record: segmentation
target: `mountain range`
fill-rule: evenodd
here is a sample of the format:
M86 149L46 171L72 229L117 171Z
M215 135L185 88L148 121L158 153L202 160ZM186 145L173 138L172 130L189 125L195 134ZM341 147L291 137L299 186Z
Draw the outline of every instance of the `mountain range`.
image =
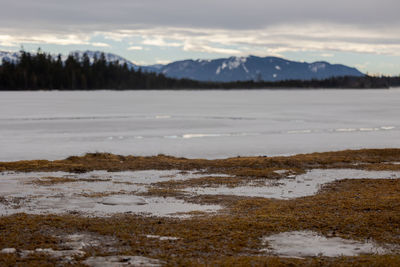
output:
M355 68L339 64L331 64L325 61L321 61L310 63L292 61L277 57L259 57L255 56L241 57L233 57L210 60L186 60L178 61L163 65L139 66L124 58L111 53L104 53L106 61L113 62L117 61L120 64L127 64L128 67L136 70L140 68L144 71L151 72L161 73L168 77L175 78L185 78L202 81L230 82L231 81L246 81L250 80L259 81L305 80L318 79L325 79L330 77L345 76L364 76L364 74ZM76 57L82 58L83 54L87 54L92 63L95 57L99 58L103 52L99 51L74 51L70 53ZM19 57L19 52L8 52L0 51L0 65L3 60L8 61L17 61ZM68 56L63 56L64 61Z

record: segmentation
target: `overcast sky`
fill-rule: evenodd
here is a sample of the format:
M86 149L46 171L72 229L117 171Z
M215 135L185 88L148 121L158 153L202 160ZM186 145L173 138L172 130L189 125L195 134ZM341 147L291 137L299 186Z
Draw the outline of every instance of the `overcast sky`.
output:
M113 0L68 0L0 0L0 50L19 50L22 44L26 50L36 50L39 46L46 51L65 54L73 50L101 50L118 54L140 64L164 63L176 60L191 58L214 58L232 56L245 56L251 54L261 56L281 56L288 59L310 61L323 60L335 63L342 63L358 67L362 71L371 73L400 74L400 0L337 0L333 1L321 0L281 0L277 1L257 0L238 1L232 0Z

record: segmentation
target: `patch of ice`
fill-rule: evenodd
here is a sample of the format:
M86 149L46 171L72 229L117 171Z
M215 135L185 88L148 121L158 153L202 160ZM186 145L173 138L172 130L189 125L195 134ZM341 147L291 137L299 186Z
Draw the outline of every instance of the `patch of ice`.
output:
M311 133L312 131L313 130L306 129L304 130L291 130L286 133L291 134L297 134L301 133L299 134L306 133Z
M154 118L159 119L169 119L172 117L169 115L158 115Z
M162 241L169 240L178 240L181 238L175 237L164 236L154 235L146 235L147 239L148 238L158 239Z
M273 74L273 78L276 78L278 75L277 74Z
M138 266L155 267L162 266L163 262L159 260L140 256L109 256L105 257L91 257L82 262L91 267L105 267L105 266L109 267L132 266Z
M363 132L364 131L379 131L379 128L359 128L359 130Z
M97 247L101 245L100 241L92 238L90 235L84 234L72 234L65 237L67 241L62 244L70 249L81 250L87 247Z
M186 188L185 191L201 195L230 195L256 197L280 199L290 199L308 196L315 195L324 184L330 183L338 180L349 179L396 179L400 178L400 171L369 171L353 169L314 169L306 173L290 178L281 179L277 181L275 180L266 180L265 186L240 186L232 188L224 186L219 187L199 188L201 187L191 188Z
M119 213L130 213L153 216L176 217L186 217L185 213L189 213L194 211L211 212L215 212L222 207L218 205L203 205L190 203L171 197L164 198L158 197L146 197L144 202L140 200L143 198L133 195L116 195L105 200L102 198L84 197L71 195L67 196L57 195L49 196L45 196L33 198L27 198L21 207L17 208L6 207L5 210L0 210L1 215L8 215L17 213L40 214L52 214L75 213L79 213L84 216L99 216L104 217Z
M16 249L14 248L5 248L1 250L0 253L7 254L11 254L16 253Z
M112 196L104 198L100 201L101 204L106 205L116 206L117 205L145 205L148 203L147 202L144 198L135 196L129 196L122 195L118 196Z
M237 133L199 133L183 134L181 137L181 138L186 139L198 138L213 137L228 137L247 136L252 136L261 134L259 133L252 133L241 132Z
M285 174L289 171L287 170L275 170L274 173L281 174Z
M353 132L358 130L354 128L353 128L339 128L334 130L337 132Z
M158 216L176 216L173 214L196 211L213 212L222 207L214 205L202 205L189 203L173 198L141 197L134 194L147 192L149 186L153 183L172 180L182 180L203 177L201 173L183 172L177 170L167 171L152 171L120 172L110 173L103 171L98 171L80 174L75 174L59 172L45 173L3 173L0 183L0 196L4 200L0 205L0 215L8 215L23 212L33 214L56 214L74 212L82 213L89 216L106 216L118 213L137 213ZM59 177L72 179L72 182L44 185L35 183L36 179L46 180L46 177Z
M380 127L382 130L391 130L397 128L394 126L384 126Z
M229 136L229 134L185 134L181 136L185 139L197 138L208 137L214 137Z
M54 250L50 248L38 248L34 250L22 250L20 254L22 258L23 257L26 257L31 254L40 253L46 254L53 258L62 258L65 260L71 260L76 256L84 256L86 253L84 251L78 250Z
M73 234L67 234L63 233L55 235L53 235L61 241L61 246L63 250L80 250L93 248L97 248L106 253L116 253L126 248L118 246L118 240L114 238L116 237L101 235L89 232L80 232Z
M281 70L280 66L276 65L275 68L277 70Z
M351 256L355 256L363 254L383 254L387 252L384 248L380 247L372 242L360 242L352 240L343 239L338 237L327 238L318 234L318 233L310 231L295 231L291 232L281 233L262 238L263 245L269 245L269 248L261 250L263 251L280 256L293 257L306 257L323 256L330 257Z

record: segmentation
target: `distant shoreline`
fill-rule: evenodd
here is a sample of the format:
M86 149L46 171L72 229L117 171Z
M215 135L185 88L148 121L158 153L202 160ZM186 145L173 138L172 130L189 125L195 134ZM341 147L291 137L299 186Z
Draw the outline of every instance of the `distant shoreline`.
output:
M0 90L0 94L2 92L94 92L109 91L116 92L139 91L316 91L329 90L327 91L336 90L355 90L359 91L364 90L399 90L400 86L395 87L391 87L369 88L345 88L339 87L335 88L317 87L286 87L288 88L280 87L251 88L161 88L139 89L64 89L35 89L13 90Z
M118 90L185 90L189 89L208 90L266 89L274 90L279 89L344 89L375 89L395 87L400 87L400 76L396 77L382 76L378 77L368 76L338 76L324 79L268 81L256 80L227 82L201 81L190 79L181 79L171 78L161 73L145 72L129 68L127 64L121 65L117 62L106 62L104 56L91 62L87 56L82 59L71 56L64 62L60 58L54 59L49 55L41 53L33 54L22 52L19 62L4 62L0 67L0 91L39 90L101 90L105 89Z

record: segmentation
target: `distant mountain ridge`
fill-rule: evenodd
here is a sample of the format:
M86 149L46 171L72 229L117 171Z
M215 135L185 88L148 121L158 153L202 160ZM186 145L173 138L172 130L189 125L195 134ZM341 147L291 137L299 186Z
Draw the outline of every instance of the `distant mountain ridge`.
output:
M363 76L364 74L354 68L338 64L332 64L322 61L311 63L291 61L276 57L263 57L249 56L247 57L234 57L211 60L188 60L173 62L162 67L159 71L169 77L178 78L188 78L203 81L213 81L224 82L253 80L258 81L304 80L319 79L324 79L336 76Z
M165 76L173 78L185 78L202 81L224 82L253 80L254 81L270 81L295 80L302 80L323 79L340 76L364 76L364 74L355 68L339 64L331 64L325 61L321 61L310 63L292 61L276 57L259 57L255 56L241 57L233 57L210 60L185 60L173 62L165 65L160 64L149 66L139 66L124 58L112 53L104 53L105 59L109 62L113 62L117 61L121 65L126 63L128 67L136 70L140 68L144 71L149 72L163 73ZM103 52L99 51L82 51L76 50L69 54L81 59L86 52L91 62L96 58L100 58ZM11 62L19 59L19 52L8 52L0 51L0 65L3 60ZM63 60L66 60L67 56L63 56Z

